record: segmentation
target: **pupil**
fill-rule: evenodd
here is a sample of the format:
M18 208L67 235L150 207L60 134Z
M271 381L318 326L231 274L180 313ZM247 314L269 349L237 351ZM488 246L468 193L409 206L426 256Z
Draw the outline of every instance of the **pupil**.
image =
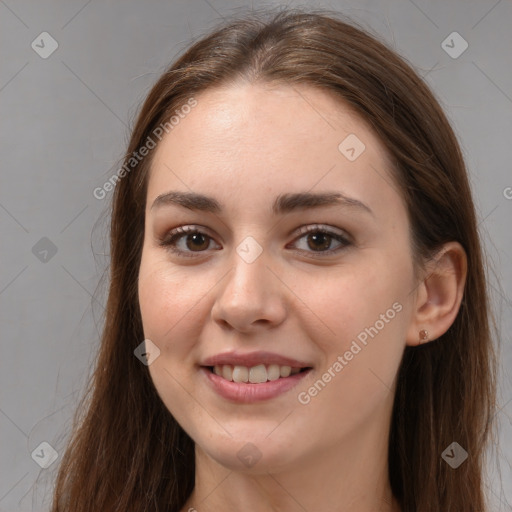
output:
M330 244L329 245L328 239L331 238L327 235L323 233L316 233L318 234L314 234L310 235L310 239L313 239L316 243L323 240L324 242L321 247L317 246L319 245L311 246L310 247L315 250L322 249L326 249L328 248Z
M202 239L203 239L203 244L199 243L200 247L197 246L199 245L191 246L191 244L188 244L188 248L190 249L194 249L194 246L196 249L200 248L198 249L206 248L208 244L206 242L206 247L201 247L201 245L204 246L205 242L205 238L202 234L197 233L189 235L190 238L191 236L194 241L194 244Z

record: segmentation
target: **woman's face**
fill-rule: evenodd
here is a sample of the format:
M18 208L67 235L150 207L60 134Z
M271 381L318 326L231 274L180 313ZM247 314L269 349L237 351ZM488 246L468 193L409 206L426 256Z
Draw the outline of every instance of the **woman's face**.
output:
M392 178L384 147L361 119L328 94L306 86L276 86L243 84L209 90L196 97L193 108L183 108L178 122L156 148L148 184L144 242L139 279L139 297L145 337L157 346L161 353L149 366L150 375L164 404L196 444L197 448L225 467L256 472L313 462L320 454L360 444L373 432L386 448L395 377L406 342L415 300L413 266L406 209ZM205 196L209 199L181 197L177 194ZM209 371L216 361L218 376ZM316 197L328 193L330 201ZM180 227L191 232L174 233Z

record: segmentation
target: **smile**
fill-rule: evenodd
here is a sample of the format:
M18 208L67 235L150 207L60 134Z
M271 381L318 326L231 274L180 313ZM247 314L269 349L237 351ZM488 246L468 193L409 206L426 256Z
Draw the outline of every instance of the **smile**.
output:
M274 364L266 365L260 364L255 366L249 367L241 365L215 365L209 369L217 375L222 377L226 380L239 383L242 382L259 383L263 383L289 377L307 369L308 368L292 368L291 366Z
M266 366L262 364L251 367L224 365L208 366L199 368L207 381L207 385L223 398L237 403L252 403L275 398L296 386L300 381L312 371L312 367L302 368L292 368L288 366L270 365Z

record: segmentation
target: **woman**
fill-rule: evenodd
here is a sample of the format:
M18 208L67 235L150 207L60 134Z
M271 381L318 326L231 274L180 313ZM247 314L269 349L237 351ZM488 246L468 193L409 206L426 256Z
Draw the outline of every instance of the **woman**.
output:
M463 159L452 129L433 95L406 62L365 32L327 12L284 11L228 22L192 46L155 84L138 115L115 189L111 225L111 282L101 350L88 397L61 465L52 511L193 511L278 510L464 512L484 510L483 458L491 427L495 387L494 353L489 332L488 300L474 208Z

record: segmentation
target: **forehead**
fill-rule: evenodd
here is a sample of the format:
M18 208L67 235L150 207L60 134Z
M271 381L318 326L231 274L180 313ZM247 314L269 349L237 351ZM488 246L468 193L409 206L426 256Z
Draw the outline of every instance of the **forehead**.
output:
M195 97L197 104L180 117L179 121L162 140L155 151L148 186L148 203L167 189L192 191L216 196L226 205L240 196L244 198L246 207L257 206L268 208L268 204L278 193L311 190L339 190L356 197L363 195L375 204L402 201L391 178L389 159L385 148L368 125L343 102L331 94L306 85L288 85L248 84L244 83L206 90Z

